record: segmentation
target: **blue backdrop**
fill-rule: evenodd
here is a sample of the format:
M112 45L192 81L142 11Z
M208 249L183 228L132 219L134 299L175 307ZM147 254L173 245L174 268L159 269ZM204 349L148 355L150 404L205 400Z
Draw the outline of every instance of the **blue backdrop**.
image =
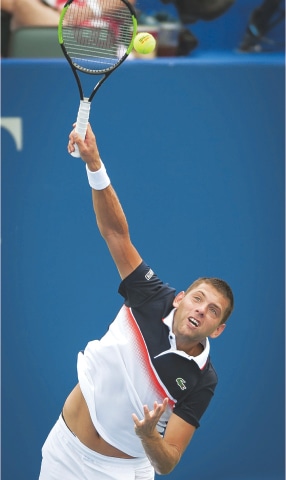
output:
M102 156L128 217L132 238L144 258L162 278L181 290L199 276L218 276L226 279L233 287L236 299L235 311L224 334L211 344L212 358L219 375L217 392L180 464L168 478L206 480L284 480L284 97L284 57L280 54L249 56L208 54L186 59L133 60L122 66L99 91L92 105L91 121L96 132ZM2 480L36 480L39 472L42 444L60 412L65 398L76 382L76 356L89 340L102 336L121 304L121 298L117 294L118 274L96 227L83 163L69 156L66 151L67 137L77 113L78 97L76 85L66 61L7 61L2 64L2 436ZM88 90L95 80L85 77Z

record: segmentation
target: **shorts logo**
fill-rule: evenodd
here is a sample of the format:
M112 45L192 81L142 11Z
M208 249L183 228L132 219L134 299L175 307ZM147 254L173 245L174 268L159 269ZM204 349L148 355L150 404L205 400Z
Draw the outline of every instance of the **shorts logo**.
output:
M185 390L186 388L185 384L186 382L185 380L181 378L177 378L176 381L177 385L179 386L181 390Z
M150 280L154 274L153 270L151 268L146 274L145 276L146 280Z

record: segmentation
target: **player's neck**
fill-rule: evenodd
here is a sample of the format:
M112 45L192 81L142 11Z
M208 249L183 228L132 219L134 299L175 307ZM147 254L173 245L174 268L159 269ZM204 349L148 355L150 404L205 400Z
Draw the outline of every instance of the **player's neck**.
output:
M177 342L177 349L183 351L188 355L195 357L201 354L204 350L204 348L202 344L200 343L190 346L190 345L183 344L179 345L181 344Z

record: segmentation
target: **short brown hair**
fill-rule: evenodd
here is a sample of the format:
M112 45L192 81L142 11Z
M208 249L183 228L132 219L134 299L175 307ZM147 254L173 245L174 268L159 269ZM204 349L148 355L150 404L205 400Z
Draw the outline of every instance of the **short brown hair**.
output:
M200 277L191 284L188 288L186 292L187 293L192 290L198 286L202 283L205 283L211 285L226 298L229 300L229 305L226 309L223 316L221 323L225 323L231 314L234 308L234 298L232 290L227 282L218 278L206 277Z

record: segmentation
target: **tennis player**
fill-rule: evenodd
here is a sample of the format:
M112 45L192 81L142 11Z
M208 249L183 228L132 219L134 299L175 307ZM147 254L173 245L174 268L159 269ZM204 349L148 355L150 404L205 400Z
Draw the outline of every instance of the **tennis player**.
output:
M73 130L69 137L68 152L74 151L74 144L78 145L82 160L86 163L87 177L92 190L93 205L99 230L106 242L121 277L119 292L124 300L123 305L106 333L101 339L89 342L84 351L79 353L77 363L78 383L65 401L61 415L49 435L43 447L40 480L153 480L155 473L167 474L174 469L192 438L213 395L217 382L217 376L210 360L210 346L208 337L217 338L224 330L226 321L233 309L233 296L230 287L222 280L214 278L199 278L185 291L176 294L175 289L164 283L141 257L131 241L126 218L99 154L95 137L89 125L84 142Z

